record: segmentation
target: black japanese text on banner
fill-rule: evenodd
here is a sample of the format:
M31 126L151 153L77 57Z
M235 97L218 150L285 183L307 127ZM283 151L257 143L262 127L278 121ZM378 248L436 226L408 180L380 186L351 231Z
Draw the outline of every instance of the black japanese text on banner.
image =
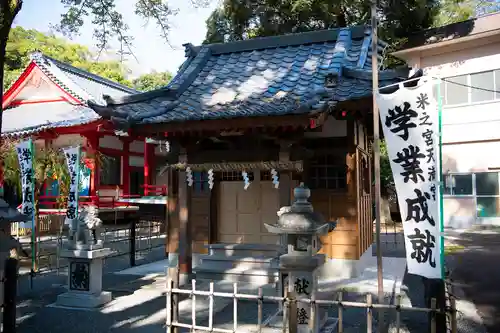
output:
M440 211L439 202L440 191L439 156L439 146L438 105L433 96L433 84L431 80L424 79L416 88L406 88L401 85L397 91L391 94L377 94L377 103L380 110L380 116L397 193L404 231L408 272L428 278L442 278L441 263Z
M80 167L80 147L72 147L64 149L64 154L66 158L70 182L69 186L66 217L70 220L75 219L78 215L78 197L79 189Z
M34 210L34 185L33 156L33 144L31 139L29 140L23 141L17 144L16 148L18 156L20 171L22 194L22 205L21 212L26 215L33 216ZM23 227L27 227L25 224Z

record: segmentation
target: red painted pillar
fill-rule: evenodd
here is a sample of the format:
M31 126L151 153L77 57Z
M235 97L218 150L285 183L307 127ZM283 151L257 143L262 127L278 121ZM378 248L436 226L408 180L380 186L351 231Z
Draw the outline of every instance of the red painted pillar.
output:
M150 158L151 152L149 147L151 145L147 143L146 139L145 137L144 146L144 196L148 195L147 185L151 184L150 183Z
M155 173L156 167L155 150L155 146L154 144L150 144L149 147L150 150L148 155L149 157L149 176L150 180L149 184L152 185L157 185L155 184L156 180L156 171Z
M123 175L123 194L126 195L130 194L130 154L129 152L130 140L126 139L124 140L123 141L123 154L122 156L123 160L122 165L123 165L122 169Z
M87 154L94 156L91 158L87 155L92 161L91 179L90 188L90 196L96 196L97 194L96 192L100 183L99 176L99 163L98 159L96 155L98 151L99 141L99 137L97 133L93 132L86 135L87 141Z

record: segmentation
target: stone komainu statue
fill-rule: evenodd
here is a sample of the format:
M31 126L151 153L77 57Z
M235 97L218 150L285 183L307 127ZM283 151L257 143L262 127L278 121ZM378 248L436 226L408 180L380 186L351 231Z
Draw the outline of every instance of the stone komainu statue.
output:
M93 240L92 245L98 245L102 244L102 240L100 240L100 233L99 231L103 223L98 214L98 208L92 205L88 205L83 207L82 211L78 215L77 219L67 221L70 226L69 235L70 242L73 244L84 245L90 245L90 237Z

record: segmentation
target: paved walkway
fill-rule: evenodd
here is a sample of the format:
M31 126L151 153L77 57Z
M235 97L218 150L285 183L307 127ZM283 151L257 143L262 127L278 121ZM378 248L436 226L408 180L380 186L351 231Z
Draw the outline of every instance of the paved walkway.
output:
M456 250L447 256L452 279L455 285L459 286L464 295L456 295L461 301L462 313L461 318L469 322L470 329L466 332L485 332L478 327L478 322L484 324L489 333L495 333L500 332L500 227L483 227L461 232L448 232L449 236L448 241L458 246ZM478 315L474 315L474 304L477 309Z

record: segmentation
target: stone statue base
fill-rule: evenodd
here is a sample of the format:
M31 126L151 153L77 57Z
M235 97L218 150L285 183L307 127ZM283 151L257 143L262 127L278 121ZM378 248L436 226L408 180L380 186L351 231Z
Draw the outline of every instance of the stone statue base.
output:
M71 244L69 249L67 250L79 250L92 251L96 250L103 249L103 244L102 240L100 240L95 244L81 244L75 243L77 244Z
M63 258L67 258L69 262L68 277L68 292L62 294L57 297L56 305L60 306L80 308L96 308L111 301L112 297L111 292L102 291L103 259L114 253L110 248L102 248L102 244L100 249L62 249L60 256ZM84 245L91 248L97 245Z

